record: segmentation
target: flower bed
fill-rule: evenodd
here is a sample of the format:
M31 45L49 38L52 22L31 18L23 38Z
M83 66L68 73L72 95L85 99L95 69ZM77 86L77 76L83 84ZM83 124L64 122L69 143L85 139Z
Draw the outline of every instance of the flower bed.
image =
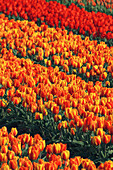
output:
M113 164L113 162L112 161L108 161L104 163L101 163L99 167L97 169L95 165L92 160L86 159L84 159L79 156L73 157L75 158L70 158L70 153L68 149L67 151L67 145L62 143L56 143L50 144L45 147L45 141L37 134L33 137L28 134L21 135L17 136L17 132L18 133L16 128L12 128L10 133L8 135L7 129L4 125L0 131L0 146L1 150L0 155L0 163L1 167L0 170L5 170L5 169L9 170L13 169L13 170L17 169L21 170L25 169L34 170L44 169L46 170L51 169L58 170L56 169L63 170L73 170L77 169L81 166L81 170L92 169L92 168L96 170L96 169L100 170L103 168L112 168ZM15 135L16 136L18 137L16 139Z
M113 17L98 12L96 15L94 12L89 13L83 9L81 9L72 3L67 9L66 6L56 2L52 2L38 1L38 5L38 9L42 8L39 4L43 5L43 11L46 7L46 10L39 13L33 14L33 10L29 11L37 4L30 2L28 3L29 7L24 12L24 3L22 10L18 11L21 6L20 0L20 6L16 8L18 1L14 3L14 8L11 4L7 3L7 10L4 1L4 8L1 3L1 10L5 13L0 15L0 101L0 128L2 128L0 132L0 144L1 148L0 155L1 170L10 169L29 169L63 169L68 170L79 169L101 169L105 167L112 168L113 164L112 159L113 127L112 123L113 101L113 66L112 62L113 48L101 41L99 44L97 40L90 41L90 39L87 35L83 40L81 36L73 33L73 28L69 33L64 27L65 21L60 18L61 14L66 19L64 15L64 10L68 11L66 15L74 21L74 17L70 16L69 11L78 10L78 13L83 14L85 19L88 17L86 13L96 17L102 15L108 19ZM61 28L53 28L54 18L50 21L50 17L54 14L54 9L57 10L57 4L62 11L56 17L60 22ZM38 26L36 23L37 17L42 19ZM41 21L49 21L47 25ZM11 15L16 15L12 20ZM79 29L83 25L80 23ZM16 139L17 131L19 135ZM9 15L7 18L5 14ZM45 140L47 145L45 147Z
M2 12L3 12L8 15L10 14L12 15L21 17L27 20L28 18L37 22L38 17L39 18L43 21L45 21L48 25L58 27L60 24L61 28L65 29L65 27L69 27L69 29L73 29L78 31L78 34L81 34L85 36L87 35L89 36L93 35L93 38L100 37L103 39L105 38L108 40L113 38L113 33L112 20L113 20L112 16L106 14L101 12L96 12L98 13L92 12L88 12L83 8L81 9L78 7L73 3L67 8L65 5L58 3L55 1L46 2L45 0L36 2L38 1L28 1L30 2L24 1L15 1L11 0L10 3L6 0L3 4L1 1L0 10ZM103 26L104 23L104 28Z

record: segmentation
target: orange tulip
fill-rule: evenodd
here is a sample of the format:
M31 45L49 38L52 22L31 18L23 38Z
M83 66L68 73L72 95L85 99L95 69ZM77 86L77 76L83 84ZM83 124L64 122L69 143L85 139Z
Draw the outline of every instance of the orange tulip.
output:
M33 114L34 113L37 111L37 103L33 102L31 102L30 105L30 110Z
M0 89L0 95L2 98L5 94L5 89Z
M53 162L46 162L45 165L45 170L57 170L58 168L58 166Z
M1 152L3 153L7 153L8 151L8 146L6 145L2 145L1 148Z
M69 162L70 166L71 168L74 164L80 166L80 165L82 161L81 157L79 156L77 156L73 158L70 158L70 164Z
M7 163L3 163L1 167L1 170L10 170L9 164L8 166Z
M34 142L34 140L32 136L30 136L30 139L28 143L29 146L32 146Z
M0 153L0 162L7 162L8 159L6 153Z
M85 74L86 72L86 67L82 67L82 73Z
M15 154L15 152L13 151L8 150L7 156L9 160L12 160L14 158Z
M79 166L74 164L73 164L71 168L71 170L79 170Z
M103 128L104 127L105 119L104 117L100 117L97 121L97 127L99 128Z
M79 119L77 123L77 127L82 127L83 125L83 120L81 119Z
M63 68L65 72L69 72L69 67L65 64L63 64Z
M97 128L97 129L96 133L98 137L98 134L101 138L102 139L104 134L106 133L103 131L103 128Z
M53 153L57 154L61 153L61 147L60 143L55 144L54 142L53 147Z
M29 147L28 154L29 154L29 158L32 160L36 160L38 157L40 153L40 148L38 148L35 150L31 145L32 148Z
M11 134L14 136L16 136L18 132L16 128L12 128L11 130Z
M92 120L91 121L89 125L89 129L90 131L94 131L95 133L96 128L97 124L96 126L97 122Z
M92 145L96 145L96 146L101 144L101 138L98 134L98 136L91 137L91 143Z
M52 65L51 60L48 60L47 62L47 66L50 67L51 67L51 63Z
M72 135L75 135L76 129L77 128L71 128L71 131L70 131Z
M0 98L0 107L6 107L8 104L7 100L3 99L1 100Z
M89 170L96 170L96 166L93 161L90 161L87 168Z
M14 105L18 105L21 101L21 98L19 97L14 97L10 100L12 101Z
M66 150L61 153L61 158L65 160L69 159L70 155L70 154L69 150Z
M29 143L30 139L30 134L24 134L22 140L21 138L21 143L24 144L25 143Z
M89 69L91 68L91 64L89 63L87 63L86 68Z
M89 78L90 78L90 72L86 72L86 77Z
M42 114L38 112L37 113L36 111L35 116L36 121L38 119L39 120L43 120L43 114Z
M54 121L57 122L60 120L62 120L62 116L60 115L55 115L54 117Z
M53 106L53 112L52 110L53 114L58 114L59 112L59 106Z
M68 126L67 125L67 121L62 121L62 124L63 128L67 128Z
M103 137L102 142L106 144L108 144L109 143L111 139L111 135L103 135Z
M15 169L18 168L17 161L16 159L13 159L9 161L9 166L11 169Z
M50 154L51 153L53 153L53 146L54 145L50 144L46 146L46 152ZM56 150L55 148L54 152Z

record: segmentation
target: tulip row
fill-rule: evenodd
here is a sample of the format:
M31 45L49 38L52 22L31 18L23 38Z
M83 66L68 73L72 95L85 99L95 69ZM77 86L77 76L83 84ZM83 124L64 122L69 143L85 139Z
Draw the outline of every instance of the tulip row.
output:
M33 22L8 20L5 15L1 15L1 33L0 37L1 47L0 72L1 70L0 79L0 83L1 87L0 92L1 99L0 100L0 107L6 107L11 100L15 106L22 103L23 107L27 107L33 113L35 113L35 119L43 120L43 117L49 114L48 109L54 114L54 121L58 123L58 129L61 130L63 128L69 130L75 137L77 127L82 127L82 132L94 131L96 136L91 136L91 143L94 145L100 145L102 141L105 144L112 143L113 139L111 135L113 134L112 122L113 100L112 101L113 93L113 88L102 87L102 83L97 81L95 85L91 82L86 83L85 81L73 74L69 75L63 72L61 72L58 66L62 66L64 71L68 73L71 66L75 67L77 74L79 73L86 74L86 69L91 70L91 76L95 73L100 76L99 80L107 79L107 74L106 69L113 77L112 54L112 48L108 48L106 44L102 43L98 45L96 41L91 42L87 36L83 42L80 36L73 35L72 31L68 36L66 30L56 29L52 28L50 29L44 24L39 27ZM64 169L74 169L79 167L76 164L72 166L68 162L70 153L67 149L62 152L60 157L54 156L55 152L60 152L60 147L63 148L64 146L60 144L55 151L52 146L52 155L48 152L47 158L55 163L46 163L46 165L42 159L39 163L34 165L35 169L43 168L47 169L52 166L57 169L62 163L57 159L65 159L64 163L67 167ZM38 158L41 150L38 145L30 148L28 154L31 160ZM33 57L40 62L41 60L48 68L34 63L29 59L20 59L16 57L16 55L20 57ZM84 163L82 163L83 168L88 168L92 167L97 168L92 161L90 165L88 160ZM19 147L12 146L15 152L20 151ZM15 160L8 163L12 166L16 164ZM112 167L112 162L108 162L107 166ZM58 67L53 68L51 67L53 63ZM106 81L106 85L111 83L110 81ZM101 169L105 164L101 164ZM94 59L97 54L97 60ZM44 143L41 143L41 149ZM76 58L73 53L78 56ZM41 99L37 99L38 95ZM108 134L104 133L108 130ZM25 158L26 159L21 162L29 160ZM1 159L4 159L2 154ZM73 44L75 40L77 43ZM66 57L69 60L65 60ZM65 121L63 114L65 115ZM21 152L17 153L21 155ZM98 117L103 116L105 117Z
M85 5L89 6L91 3L92 7L95 6L93 7L97 6L97 5L106 7L107 9L110 8L110 12L113 8L113 3L112 5L113 1L111 0L86 0L88 1L81 0L77 0L77 3L82 6L87 6ZM75 2L74 0L73 3Z
M43 116L48 115L47 108L51 110L53 114L59 114L59 106L61 106L61 109L65 111L65 116L69 119L74 119L74 121L68 122L62 120L62 115L55 115L54 119L57 123L57 121L61 121L58 125L59 131L61 127L66 128L68 123L71 128L71 133L75 136L76 126L80 127L84 126L82 127L84 132L88 130L92 131L96 131L97 128L104 128L105 130L109 130L109 133L112 134L112 125L111 116L107 117L107 115L111 115L112 111L112 89L103 88L101 83L97 82L93 88L93 84L83 82L78 76L77 81L75 75L68 76L64 73L59 72L59 68L57 66L55 69L51 68L47 68L36 65L28 59L27 60L23 59L18 59L13 55L12 50L7 51L4 47L1 51L1 69L2 73L1 75L0 82L3 87L0 91L1 96L4 97L6 90L4 89L11 88L6 92L7 99L13 101L14 104L17 105L24 99L22 103L23 107L29 107L31 112L35 113L35 119L39 119L43 120ZM7 106L7 101L3 99L0 102L0 106L3 107ZM37 100L37 94L45 100L49 100L48 102L44 102L44 104L42 100ZM98 118L99 113L106 116L105 119ZM70 106L77 109L65 109ZM54 99L55 95L59 98ZM35 86L38 82L38 86L36 88ZM76 88L72 88L75 86L72 86L76 84ZM84 92L87 90L88 94ZM3 68L9 68L4 70ZM67 83L71 83L67 86ZM88 116L90 116L90 122ZM18 89L15 91L16 87ZM94 115L97 114L97 117ZM36 71L38 68L38 72ZM96 142L92 142L93 144ZM6 103L5 105L4 100ZM51 84L54 83L54 85ZM50 100L55 100L53 101ZM82 115L82 120L81 118Z
M92 11L93 12L88 12L83 9L85 8L79 9L81 8L77 7L73 2L67 9L66 6L56 2L57 1L50 1L49 3L44 0L38 1L27 1L25 4L24 1L17 1L11 0L9 4L9 0L5 0L5 2L1 2L0 9L0 11L8 15L11 13L11 15L19 16L25 18L23 19L28 19L33 20L37 23L37 18L39 18L43 21L44 21L49 25L53 27L54 26L58 27L59 26L59 22L60 20L60 25L63 29L68 26L70 30L71 29L79 30L79 34L86 35L86 32L88 32L88 36L93 35L93 38L97 37L106 38L108 40L113 38L113 33L112 20L113 20L112 16L99 12L96 13Z
M11 100L15 106L22 102L22 106L29 108L32 113L35 113L35 119L43 119L43 116L48 116L48 108L54 115L55 113L54 119L56 122L59 121L58 128L60 131L61 127L68 128L67 123L71 129L71 133L74 134L74 129L72 128L79 127L83 127L83 132L86 132L88 130L95 132L99 128L104 128L104 130L108 130L111 135L113 134L112 121L113 102L112 98L113 94L113 88L102 87L102 82L96 82L95 87L91 81L87 83L79 77L73 74L71 75L67 75L63 72L59 72L59 68L46 67L39 65L35 64L29 59L23 59L25 58L20 59L14 56L11 49L9 51L4 48L4 53L1 57L0 62L1 69L0 80L0 84L3 86L0 90L0 95L3 99L0 99L0 107L6 107ZM68 118L68 122L62 120L62 114L60 110L60 106L66 118ZM38 101L37 96L41 96ZM106 117L99 117L99 113L100 115Z
M109 8L112 13L113 6L112 2L113 4L113 1L111 0L62 0L61 2L60 0L60 4L62 1L62 4L66 5L68 7L71 3L75 3L78 7L83 7L81 8L85 7L85 9L89 11L89 10L93 9L91 10L97 11L95 10L99 9L97 10L102 12L103 8L106 12L106 8L107 10ZM58 2L59 2L59 0L55 0ZM47 2L49 1L47 0L46 0Z
M25 57L25 58L29 57L37 63L42 64L46 66L51 67L49 66L55 67L55 65L59 66L60 70L62 70L70 74L76 72L77 76L82 76L83 79L90 80L96 80L103 81L104 85L112 86L112 82L111 80L113 76L113 72L112 59L113 51L111 46L110 48L103 42L97 45L97 41L90 41L87 36L83 41L79 35L73 35L72 31L68 36L66 30L61 30L60 28L54 29L56 28L48 28L48 25L42 24L40 28L33 22L8 20L3 13L1 16L0 14L1 22L0 24L2 29L0 37L1 47L1 53L4 54L5 48L9 49L13 49L13 53L19 57Z
M109 168L113 167L113 163L112 161L108 161L104 163L101 163L97 169L95 165L92 160L86 159L84 159L79 156L75 156L74 158L70 158L70 153L68 149L67 151L67 145L62 143L50 144L46 146L45 142L41 137L39 134L35 134L34 138L29 134L25 134L17 136L18 132L16 128L12 128L10 133L8 135L7 129L4 125L0 131L0 160L1 166L0 170L22 170L26 169L33 170L41 170L45 169L46 170L50 169L53 170L58 170L56 169L62 170L62 168L65 170L77 170L82 164L82 169L80 170L94 169L94 170L98 169L99 170L105 167ZM44 157L45 156L47 161L42 160L40 156L45 147L46 153L44 153ZM25 156L25 152L28 153L28 156ZM16 136L18 137L16 139L15 135ZM34 161L38 160L37 161L37 162Z

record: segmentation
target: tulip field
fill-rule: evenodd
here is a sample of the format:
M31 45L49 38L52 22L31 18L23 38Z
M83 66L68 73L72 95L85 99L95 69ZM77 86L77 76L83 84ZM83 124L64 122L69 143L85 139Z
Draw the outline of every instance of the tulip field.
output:
M0 170L113 170L113 0L36 0L0 0Z

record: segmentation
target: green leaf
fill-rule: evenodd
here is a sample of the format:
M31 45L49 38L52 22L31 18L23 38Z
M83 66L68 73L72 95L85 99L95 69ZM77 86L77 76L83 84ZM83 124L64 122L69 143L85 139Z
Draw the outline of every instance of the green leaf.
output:
M108 153L109 154L113 154L113 150L109 150Z
M101 153L101 154L104 159L105 157L105 156L102 150Z
M84 146L84 142L80 141L78 141L74 139L72 143L74 144L78 144L79 145Z

